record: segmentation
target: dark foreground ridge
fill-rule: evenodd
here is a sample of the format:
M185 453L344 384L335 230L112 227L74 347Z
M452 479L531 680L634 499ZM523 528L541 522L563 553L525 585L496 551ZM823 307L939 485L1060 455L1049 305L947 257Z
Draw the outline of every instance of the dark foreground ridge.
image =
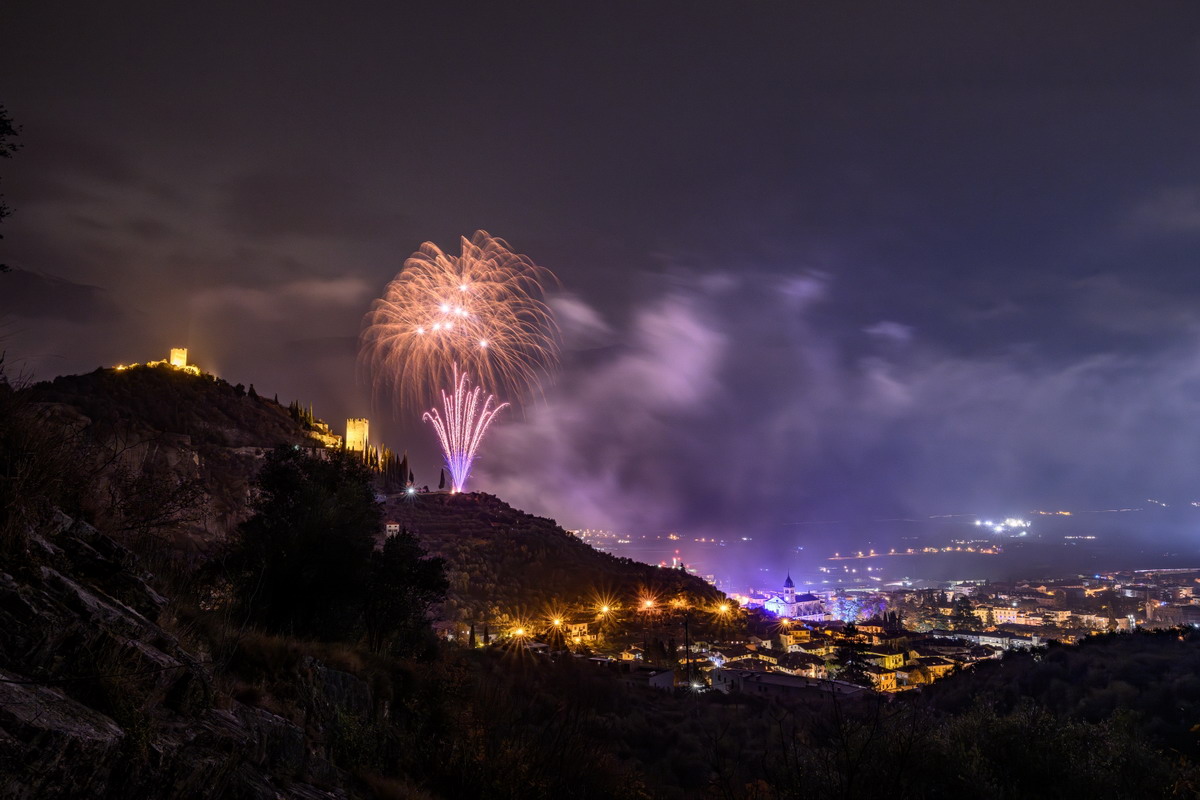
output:
M1193 668L1200 658L1200 638L1175 632L1103 636L1081 648L1064 647L999 661L992 669L946 679L931 696L848 699L817 695L790 703L751 695L655 691L573 656L535 656L514 647L471 651L449 645L421 660L374 654L357 642L311 642L253 630L160 592L171 587L140 569L136 556L91 527L56 513L52 523L24 538L25 551L7 554L0 587L0 796L8 798L406 798L512 797L649 798L875 798L881 785L898 798L1139 797L1194 796L1196 743L1188 724L1200 715Z

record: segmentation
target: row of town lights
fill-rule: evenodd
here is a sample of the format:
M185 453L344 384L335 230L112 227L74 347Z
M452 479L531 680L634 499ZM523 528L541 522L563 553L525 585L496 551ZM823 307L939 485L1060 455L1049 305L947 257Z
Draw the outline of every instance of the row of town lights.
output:
M727 603L720 603L714 608L718 614L724 616L730 613L732 607ZM640 608L644 611L653 610L656 606L655 600L648 598L642 600ZM687 601L681 598L670 601L671 606L678 609L687 608ZM599 614L606 616L614 611L608 603L598 607ZM521 637L525 636L527 632L525 627L517 627L512 632L513 636ZM554 616L551 620L552 627L560 628L563 624L563 618Z

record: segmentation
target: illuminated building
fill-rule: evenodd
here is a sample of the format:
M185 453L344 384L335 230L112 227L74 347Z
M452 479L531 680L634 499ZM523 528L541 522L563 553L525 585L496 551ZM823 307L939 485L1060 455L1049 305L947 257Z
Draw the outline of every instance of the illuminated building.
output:
M799 619L809 621L824 621L826 617L822 602L819 598L811 594L797 595L794 583L789 574L786 578L781 593L768 595L761 603L764 609L778 617L789 619Z
M346 449L350 451L359 452L365 452L368 442L369 422L367 418L349 418L346 423Z
M187 363L188 355L187 348L170 348L168 359L157 361L150 361L145 364L146 367L168 367L194 375L201 375L199 367ZM114 370L121 371L141 367L140 363L114 365Z

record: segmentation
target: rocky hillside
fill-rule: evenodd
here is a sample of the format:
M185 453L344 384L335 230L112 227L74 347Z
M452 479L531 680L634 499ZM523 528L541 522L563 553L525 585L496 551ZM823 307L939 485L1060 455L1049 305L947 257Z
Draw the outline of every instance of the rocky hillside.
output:
M134 555L93 528L60 515L39 533L27 531L24 551L7 551L0 575L0 737L0 795L6 798L207 797L254 798L343 798L355 782L330 762L325 740L339 713L373 704L367 684L314 661L300 671L305 702L278 713L233 699L213 676L214 652L191 651L173 631L167 601L137 571Z
M192 485L203 491L202 508L177 533L189 544L204 549L223 538L243 519L250 484L266 451L280 445L323 447L333 441L322 423L309 427L294 419L283 405L207 374L194 375L163 366L97 370L86 375L66 376L30 387L24 392L30 401L40 404L51 418L84 440L96 463L119 467L135 478L144 473L178 487Z

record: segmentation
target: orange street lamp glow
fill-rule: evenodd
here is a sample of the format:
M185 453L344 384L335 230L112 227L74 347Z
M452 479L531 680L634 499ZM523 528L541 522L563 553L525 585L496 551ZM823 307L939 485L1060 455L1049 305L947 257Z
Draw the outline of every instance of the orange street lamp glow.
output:
M607 605L602 605L600 608L600 613L602 614L606 614L610 613L611 608Z
M653 608L654 604L653 600L648 599L644 600L642 605L643 609L649 610L649 609Z
M562 622L562 620L558 618L554 618L552 622L553 626L561 626Z
M727 604L719 604L718 609L719 613L724 614L728 613L730 610L730 606Z
M518 628L514 630L514 635L519 637L525 635L525 631L524 628Z

